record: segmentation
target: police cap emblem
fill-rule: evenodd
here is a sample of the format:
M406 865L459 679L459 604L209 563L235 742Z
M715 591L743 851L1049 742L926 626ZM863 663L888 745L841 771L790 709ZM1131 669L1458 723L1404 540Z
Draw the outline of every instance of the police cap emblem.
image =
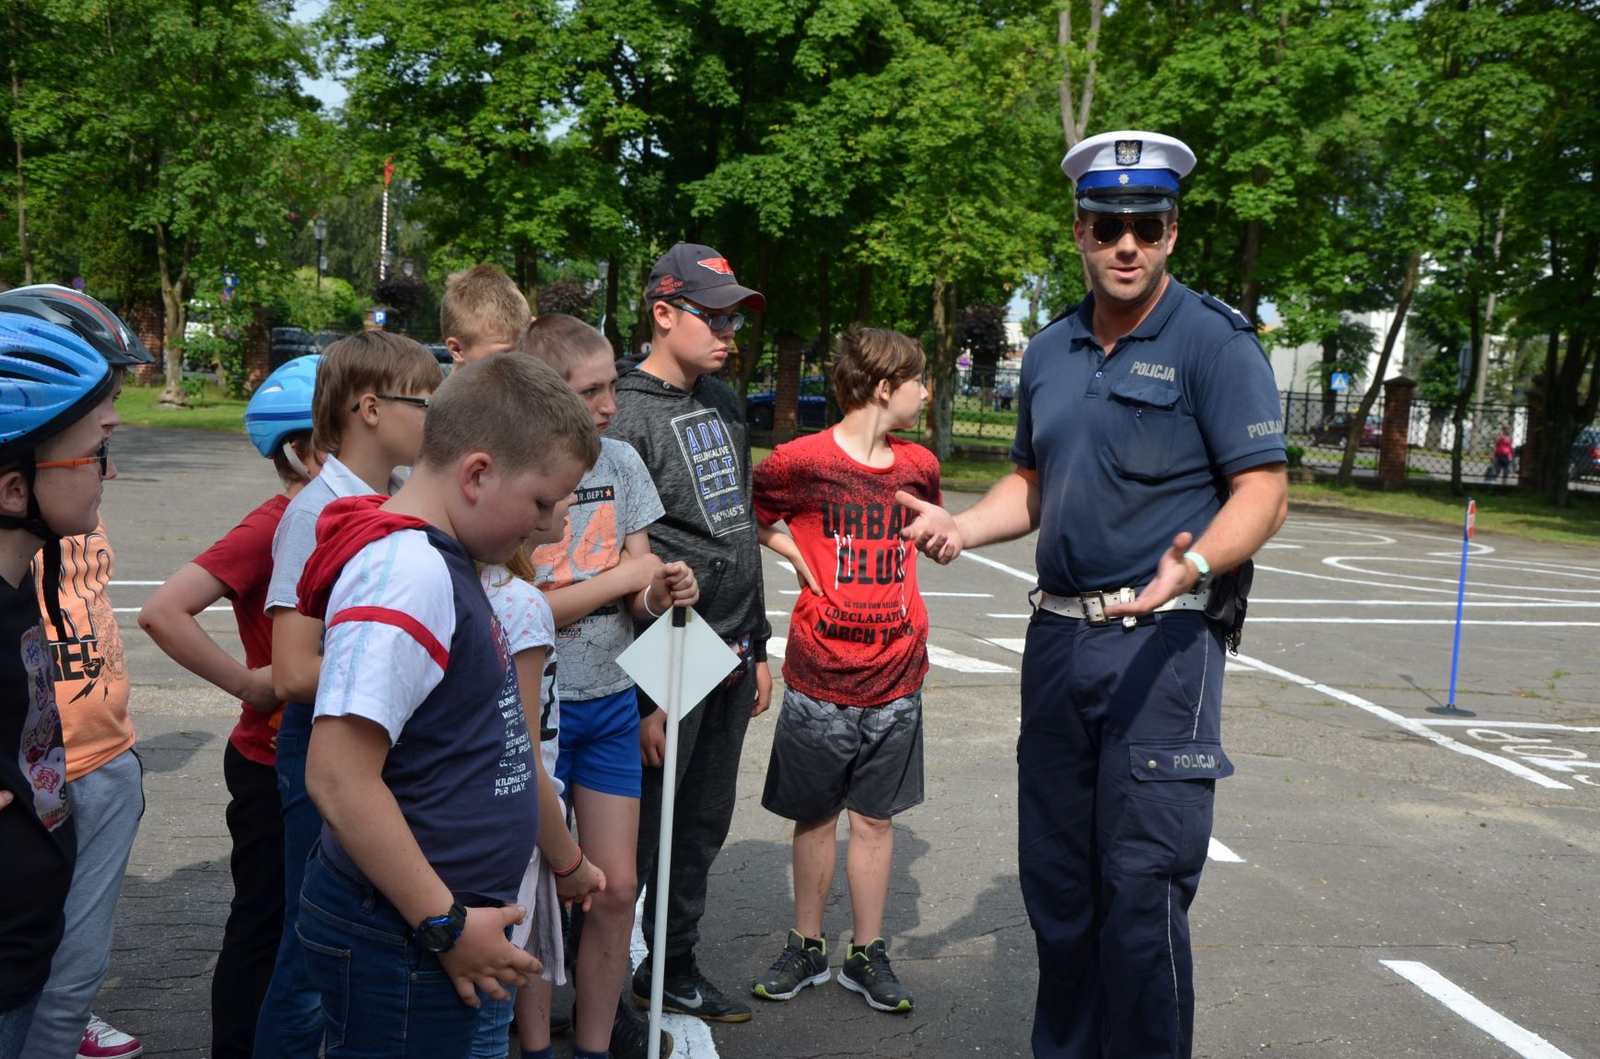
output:
M1116 140L1114 147L1116 165L1122 166L1133 166L1139 164L1142 152L1142 140Z

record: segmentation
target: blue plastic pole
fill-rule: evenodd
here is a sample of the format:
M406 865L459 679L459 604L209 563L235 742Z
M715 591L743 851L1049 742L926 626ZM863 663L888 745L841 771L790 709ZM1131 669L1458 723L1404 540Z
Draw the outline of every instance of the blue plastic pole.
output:
M1447 709L1456 710L1456 693L1461 647L1461 637L1464 603L1464 597L1471 531L1473 502L1469 500L1468 515L1464 518L1462 540L1461 557L1458 580L1458 597L1456 610Z

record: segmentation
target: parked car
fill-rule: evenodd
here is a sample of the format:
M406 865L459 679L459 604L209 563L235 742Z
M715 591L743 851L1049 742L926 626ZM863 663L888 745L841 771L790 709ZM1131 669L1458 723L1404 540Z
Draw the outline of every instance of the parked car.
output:
M811 429L820 429L827 425L826 381L821 375L808 377L802 380L797 412L799 427ZM776 392L771 390L748 394L746 401L746 418L749 427L754 430L771 430L774 423Z
M1600 426L1588 426L1581 431L1571 447L1569 477L1574 480L1593 479L1600 479Z
M1346 439L1352 414L1347 412L1339 412L1328 416L1312 430L1311 435L1313 444L1327 446L1342 446ZM1363 427L1360 447L1379 448L1381 437L1381 422L1377 416L1368 416Z
M443 374L448 375L453 365L453 358L447 346L438 342L425 344L425 348L433 354L440 367Z
M302 327L272 327L269 337L269 363L272 371L292 359L305 355L320 353L321 349L311 334Z

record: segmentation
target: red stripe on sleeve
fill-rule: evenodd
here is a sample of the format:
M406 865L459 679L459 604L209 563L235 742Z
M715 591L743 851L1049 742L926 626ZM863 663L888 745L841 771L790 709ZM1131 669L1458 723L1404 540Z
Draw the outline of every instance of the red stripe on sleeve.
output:
M422 623L409 614L390 608L371 606L357 606L341 610L326 623L328 627L348 622L365 621L391 625L408 633L428 654L441 669L447 668L449 659L448 651Z

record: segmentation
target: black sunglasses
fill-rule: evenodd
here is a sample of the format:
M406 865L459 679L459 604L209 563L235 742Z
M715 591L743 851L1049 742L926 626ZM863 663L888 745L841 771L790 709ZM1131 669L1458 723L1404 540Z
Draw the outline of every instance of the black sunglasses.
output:
M674 303L678 308L702 319L712 332L737 331L742 327L745 317L742 312L730 312L712 313L687 303Z
M1161 242L1166 232L1166 222L1163 217L1144 215L1100 215L1091 223L1090 230L1095 240L1102 245L1109 245L1120 241L1124 232L1131 227L1140 242L1152 245Z

